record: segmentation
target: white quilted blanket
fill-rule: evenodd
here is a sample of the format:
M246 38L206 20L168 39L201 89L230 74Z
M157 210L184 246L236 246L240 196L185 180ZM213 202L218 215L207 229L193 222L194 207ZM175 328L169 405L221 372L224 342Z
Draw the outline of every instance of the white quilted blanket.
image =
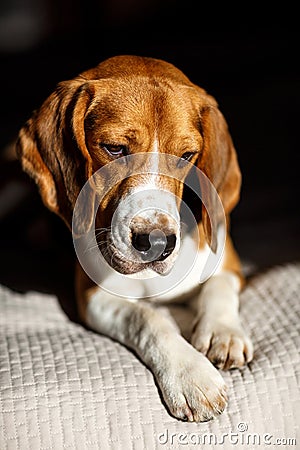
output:
M225 412L213 422L198 424L180 422L170 416L163 405L151 373L129 350L107 338L93 333L69 321L62 311L56 298L52 296L31 292L26 295L17 294L4 287L0 288L0 449L36 450L61 449L141 450L189 448L230 449L300 448L299 426L300 422L300 397L299 393L300 361L299 353L300 303L300 262L277 267L252 279L241 297L241 311L245 325L252 336L255 348L255 358L249 367L223 374L229 388L229 403ZM182 320L189 323L187 310Z

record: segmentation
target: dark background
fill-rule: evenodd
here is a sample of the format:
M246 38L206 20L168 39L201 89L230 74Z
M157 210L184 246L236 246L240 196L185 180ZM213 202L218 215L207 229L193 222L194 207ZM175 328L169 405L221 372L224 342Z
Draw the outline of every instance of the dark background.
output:
M242 199L232 215L232 236L246 267L261 270L274 265L296 260L300 258L299 175L299 108L300 100L298 12L287 3L269 6L243 2L234 7L198 1L140 0L73 1L69 0L2 0L0 8L0 83L1 88L0 119L1 178L0 185L0 243L1 247L0 282L17 290L37 289L48 292L66 288L72 280L73 254L71 236L61 221L43 207L34 186L20 170L18 163L12 160L9 148L22 124L51 92L59 81L71 78L108 57L120 54L133 54L164 59L176 65L194 82L202 86L218 100L220 108L227 120L238 154L243 177Z

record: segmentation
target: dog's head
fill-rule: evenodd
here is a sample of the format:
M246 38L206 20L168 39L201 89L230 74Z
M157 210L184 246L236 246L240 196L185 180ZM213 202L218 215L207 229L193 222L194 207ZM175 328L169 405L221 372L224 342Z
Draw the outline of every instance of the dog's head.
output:
M62 217L68 226L72 228L72 216L76 199L88 179L100 169L116 159L120 161L120 171L126 172L127 157L143 154L143 158L137 159L142 167L140 173L128 173L111 188L101 202L96 215L96 232L99 237L99 246L104 256L116 270L127 274L137 272L149 267L161 274L169 272L180 247L180 221L179 212L185 178L193 164L205 174L215 187L222 201L225 212L228 215L239 199L240 174L235 151L223 116L219 110L216 101L202 89L190 82L186 76L171 64L157 59L129 56L112 57L72 80L62 82L20 131L17 150L24 169L33 177L38 185L42 199L47 207ZM219 217L207 213L208 205L213 212L212 199L205 183L200 180L203 200L202 211L202 222L207 242L214 252L217 246L216 227ZM95 191L90 190L81 206L76 231L79 235L91 227L94 217L95 196L104 179L94 177ZM171 165L169 155L174 156L175 165ZM112 221L114 221L114 239L112 239Z

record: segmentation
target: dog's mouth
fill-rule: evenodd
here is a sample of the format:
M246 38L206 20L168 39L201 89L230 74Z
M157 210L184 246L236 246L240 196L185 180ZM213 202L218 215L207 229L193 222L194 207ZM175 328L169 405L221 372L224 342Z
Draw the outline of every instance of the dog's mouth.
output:
M131 275L144 272L151 273L151 271L160 275L167 275L172 270L177 254L174 250L176 246L176 236L173 234L166 236L159 230L155 230L149 235L142 233L136 233L132 235L132 246L121 250L114 244L111 233L107 231L104 236L101 236L101 241L97 241L100 252L108 264L116 271L124 275Z

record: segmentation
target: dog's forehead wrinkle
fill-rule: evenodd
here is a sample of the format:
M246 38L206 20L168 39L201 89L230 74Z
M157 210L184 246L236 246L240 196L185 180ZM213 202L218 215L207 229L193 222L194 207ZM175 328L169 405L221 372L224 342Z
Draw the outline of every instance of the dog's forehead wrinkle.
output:
M166 88L151 93L148 89L136 86L121 93L115 92L111 93L102 100L93 103L94 107L87 115L85 127L88 134L88 140L94 147L101 142L105 143L127 145L132 153L146 152L171 154L180 157L185 151L196 151L202 149L202 139L198 128L199 114L195 113L184 96L178 94L175 99ZM162 165L162 160L152 157L152 171L158 172L158 164Z
M117 80L113 79L107 85L106 93L103 95L103 89L100 89L89 110L89 116L91 120L97 118L97 112L101 117L112 118L122 118L134 117L140 120L144 117L153 117L152 122L159 123L164 115L172 111L180 114L183 119L187 112L191 113L195 112L190 94L190 90L184 89L172 80L164 77L132 76L122 80ZM195 115L199 118L199 112Z

